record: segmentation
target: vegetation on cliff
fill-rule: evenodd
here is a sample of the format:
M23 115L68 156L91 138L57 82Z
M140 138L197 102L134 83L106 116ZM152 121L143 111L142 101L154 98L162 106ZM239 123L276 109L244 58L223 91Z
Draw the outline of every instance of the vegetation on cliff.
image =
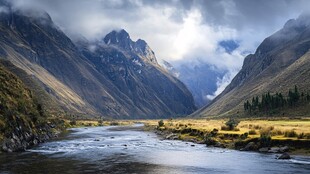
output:
M47 119L48 117L45 112L43 105L39 103L33 92L15 75L11 72L4 66L0 62L0 140L1 150L8 151L14 151L23 150L30 146L37 144L48 139L53 136L56 130L56 124L50 123Z

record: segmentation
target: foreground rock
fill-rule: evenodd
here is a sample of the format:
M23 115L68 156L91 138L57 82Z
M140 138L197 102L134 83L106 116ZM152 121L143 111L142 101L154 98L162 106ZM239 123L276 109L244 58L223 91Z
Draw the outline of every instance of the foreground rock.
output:
M264 148L260 148L259 151L261 153L266 153L270 150L269 149L268 147L262 147Z
M287 159L291 159L290 155L287 153L283 153L282 155L277 158L278 159L282 159L283 160Z
M178 140L179 138L180 137L176 134L172 133L168 135L164 138L166 139L171 140Z
M57 136L59 132L52 131L50 125L46 125L40 128L40 132L39 134L31 130L25 130L17 128L12 132L11 136L5 138L1 146L1 150L5 152L9 152L24 151L28 148L35 146Z
M251 142L249 142L245 147L240 149L242 151L256 151L258 148L259 147L255 144L257 143Z

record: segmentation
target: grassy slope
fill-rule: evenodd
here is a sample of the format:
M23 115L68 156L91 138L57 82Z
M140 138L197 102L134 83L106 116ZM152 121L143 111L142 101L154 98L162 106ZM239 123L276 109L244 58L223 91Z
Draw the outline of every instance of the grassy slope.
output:
M15 75L10 72L0 63L0 137L2 140L5 135L9 136L11 131L18 126L22 126L29 130L35 130L36 126L46 122L46 118L43 112L42 108L35 99L32 92L28 89L24 83ZM22 125L21 125L17 122L22 122Z
M288 90L294 88L294 85L297 85L300 91L309 92L310 90L309 86L310 82L310 68L309 70L310 62L310 52L308 52L298 60L281 72L270 76L262 76L250 81L239 87L232 90L217 100L216 102L209 106L200 110L192 115L196 117L217 117L238 116L247 117L248 115L244 113L243 104L246 100L251 100L253 96L260 96L268 91L272 94L280 92L286 95ZM310 116L310 103L301 106L297 108L287 108L276 114L274 116L298 117L303 116Z

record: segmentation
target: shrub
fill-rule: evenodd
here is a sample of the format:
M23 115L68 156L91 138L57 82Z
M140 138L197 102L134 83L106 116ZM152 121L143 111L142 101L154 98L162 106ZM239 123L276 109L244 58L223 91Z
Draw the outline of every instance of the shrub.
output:
M249 124L248 128L251 129L252 129L253 125L251 124Z
M217 140L215 138L208 136L206 136L204 142L205 140L205 144L208 146L212 146L217 144Z
M246 139L247 138L249 134L247 132L243 134L239 137L242 139Z
M77 124L76 120L71 120L69 124L73 126Z
M164 122L165 121L161 120L159 121L158 122L158 127L163 127L164 126Z
M99 126L102 126L103 124L103 120L99 120L98 123Z
M214 137L217 135L218 131L219 130L214 128L210 133L211 136Z
M306 139L310 139L310 133L305 133L307 134L304 134L303 138Z
M234 129L239 123L239 121L232 118L231 118L224 124L229 127L229 130L234 130Z
M296 137L299 135L293 130L289 130L291 131L285 131L284 136L285 137Z
M229 127L225 125L222 125L221 128L221 130L229 130Z
M117 122L111 122L110 125L113 126L118 126L120 124Z
M263 136L261 135L266 135L271 136L271 132L270 129L266 128L260 130L260 135Z
M263 128L265 129L261 129L260 132L260 141L259 139L261 147L269 147L271 144L271 132L270 128Z
M269 147L271 144L271 138L270 134L261 134L260 137L260 143L261 147Z
M300 133L302 134L299 134L297 138L299 139L303 139L304 137L304 133Z
M272 130L271 134L274 135L283 135L284 134L281 130L277 129L273 129L275 130Z
M253 129L252 129L247 133L250 135L256 135L257 134L255 130Z
M258 125L254 125L254 129L258 130L262 128L262 127Z

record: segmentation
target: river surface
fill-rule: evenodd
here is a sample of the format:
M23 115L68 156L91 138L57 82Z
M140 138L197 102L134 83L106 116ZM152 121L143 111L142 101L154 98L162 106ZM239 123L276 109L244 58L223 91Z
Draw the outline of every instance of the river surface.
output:
M258 174L277 173L281 174L290 173L310 173L310 157L294 156L293 160L277 160L275 154L263 154L251 152L245 152L216 148L209 148L204 145L199 145L180 141L166 140L161 140L153 133L136 130L140 125L136 125L133 127L109 127L79 128L71 129L69 133L61 138L53 141L41 144L38 146L25 152L19 153L0 154L0 173L52 173L138 173L148 174L146 173L178 174L215 173Z

